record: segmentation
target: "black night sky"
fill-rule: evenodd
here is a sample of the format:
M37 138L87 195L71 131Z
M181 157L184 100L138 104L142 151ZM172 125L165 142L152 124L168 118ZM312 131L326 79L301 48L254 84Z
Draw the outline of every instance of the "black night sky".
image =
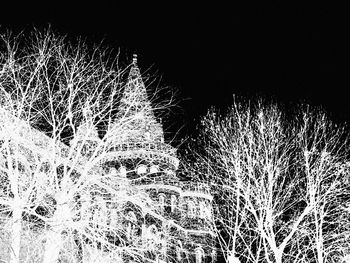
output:
M53 29L70 37L81 36L91 42L99 42L103 39L108 46L120 48L123 59L130 58L134 52L138 53L141 70L149 69L150 73L158 75L162 84L176 87L179 91L179 98L184 100L180 103L181 111L177 126L186 125L188 131L198 118L212 105L224 108L232 103L233 94L248 99L260 96L291 105L301 102L323 107L337 122L350 121L350 104L348 95L350 62L349 21L346 8L332 3L324 4L309 4L285 1L262 2L234 1L247 3L230 5L190 4L180 5L174 1L161 4L139 4L135 2L120 4L116 1L95 1L90 4L79 3L35 5L31 3L7 12L2 12L0 20L1 30L11 29L16 32L33 26L44 27L50 23Z

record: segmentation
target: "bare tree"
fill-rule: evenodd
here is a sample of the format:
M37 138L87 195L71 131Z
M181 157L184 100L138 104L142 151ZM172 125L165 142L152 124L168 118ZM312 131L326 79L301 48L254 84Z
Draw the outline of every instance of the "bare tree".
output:
M235 103L224 117L213 110L202 120L202 131L194 157L197 161L193 171L199 173L202 180L211 182L216 192L216 209L215 213L219 244L226 262L340 262L349 250L349 216L344 210L345 201L349 202L350 195L348 182L349 174L348 154L349 154L348 136L344 129L339 127L326 118L323 113L306 109L300 114L289 119L283 115L280 109L275 105L265 106L261 103L254 107Z
M35 32L30 38L16 37L6 34L2 36L0 64L0 181L0 259L11 262L58 262L58 258L70 262L79 262L84 256L96 261L107 260L117 262L126 253L136 258L143 254L138 242L130 243L125 222L129 220L123 210L130 202L144 213L152 214L161 220L164 219L154 211L154 204L146 192L131 186L125 187L128 183L125 172L122 168L118 171L102 164L108 161L113 150L115 139L123 137L130 123L142 118L145 110L141 105L133 105L132 100L125 104L122 114L117 114L117 103L126 85L122 80L127 69L120 68L117 59L111 58L108 51L99 47L90 50L84 43L71 44L63 37L57 36L49 30L43 33ZM139 96L137 89L128 94L133 98ZM134 107L138 107L137 114L129 114Z

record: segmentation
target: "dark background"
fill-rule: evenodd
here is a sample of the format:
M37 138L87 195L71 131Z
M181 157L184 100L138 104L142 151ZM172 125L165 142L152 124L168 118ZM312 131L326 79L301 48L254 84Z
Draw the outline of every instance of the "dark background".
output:
M178 90L179 106L174 109L174 117L168 120L168 125L173 124L169 130L173 137L174 131L181 127L180 138L190 133L198 122L199 116L203 115L212 104L223 109L232 103L234 94L239 97L250 99L260 96L283 103L289 107L294 107L298 103L307 103L324 108L336 122L350 121L349 84L349 16L345 7L332 3L300 3L293 1L273 2L261 1L257 3L245 1L238 1L230 5L220 5L218 1L212 1L212 4L182 4L165 1L161 4L140 4L136 2L121 5L116 1L95 1L91 3L71 3L28 4L11 7L2 7L0 22L2 29L11 29L17 32L21 30L35 27L46 27L50 23L53 29L70 37L80 36L93 43L103 40L106 45L120 49L122 62L129 62L134 51L138 54L140 69L156 77L164 85L174 87Z

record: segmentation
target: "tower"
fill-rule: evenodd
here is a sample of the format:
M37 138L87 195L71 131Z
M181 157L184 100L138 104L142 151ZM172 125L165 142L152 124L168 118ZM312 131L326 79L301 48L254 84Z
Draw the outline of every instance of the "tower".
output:
M108 132L109 150L108 158L104 159L104 165L115 171L118 176L125 178L125 195L132 194L130 190L146 194L145 202L138 206L134 204L125 205L125 220L126 236L130 243L144 248L146 257L153 260L164 261L171 246L172 238L167 228L171 218L166 213L165 208L167 203L175 199L175 195L163 188L164 183L168 182L177 186L179 182L175 175L179 162L176 153L176 149L164 142L164 134L162 125L156 118L137 64L137 57L134 55L127 81L119 103L116 119ZM127 258L126 261L132 261L132 258Z
M141 229L133 232L141 236L142 244L150 251L146 253L148 258L162 262L183 262L183 261L200 263L207 262L213 262L214 248L214 235L212 229L211 206L212 197L207 187L199 183L182 181L176 175L179 164L175 148L164 142L164 134L162 126L157 120L154 114L151 103L148 98L147 91L138 67L136 54L134 55L126 85L119 106L117 118L125 119L123 127L112 126L111 151L109 162L118 170L120 175L126 177L131 186L145 191L154 202L153 213L146 213L140 214L130 208L129 212L128 234L131 229Z
M152 170L159 169L155 166L167 166L169 171L175 171L179 165L179 161L176 156L176 150L172 147L164 142L164 135L162 125L157 120L153 112L151 104L147 96L146 88L141 76L140 71L137 65L137 58L135 54L133 60L127 82L118 108L118 112L116 118L123 118L123 122L118 122L118 127L112 124L111 130L110 146L115 158L123 162L127 160L134 162L138 160L142 162L137 164L138 174L142 173L143 170L142 161L151 163L148 164L153 166Z
M52 202L50 206L63 215L62 230L67 226L67 220L74 226L69 239L65 240L64 247L57 256L65 262L66 256L75 257L74 262L144 262L149 260L155 262L194 262L199 263L212 262L209 256L212 250L213 232L211 228L211 196L205 186L193 182L183 181L175 174L180 164L175 148L165 142L162 124L156 118L137 64L137 59L135 55L130 70L114 121L108 124L107 133L102 137L97 128L94 117L98 111L98 106L94 107L87 102L82 111L84 117L78 119L78 127L72 127L74 134L68 145L56 140L33 128L28 123L16 118L5 123L15 124L6 128L6 133L1 134L22 147L15 147L22 150L21 155L29 165L31 160L40 160L40 176L45 178L52 174L52 184L56 187L45 200ZM8 115L4 102L0 100L0 123ZM55 231L65 238L67 234L66 230ZM33 232L28 228L29 233L39 237L42 231ZM63 201L58 203L57 198L68 197ZM12 126L17 126L15 137ZM50 223L49 227L58 226ZM27 173L31 176L35 173ZM66 190L72 194L68 195Z
M142 257L158 262L194 262L198 263L213 262L212 257L214 249L214 236L212 228L211 207L212 196L206 186L199 183L183 181L176 174L179 164L175 148L165 142L162 124L156 118L137 64L137 57L134 55L130 70L119 104L115 119L103 139L108 144L108 152L101 163L101 169L96 169L117 178L118 190L118 196L111 197L111 204L105 212L106 207L95 207L93 214L97 220L102 220L103 214L107 214L109 218L105 220L111 225L123 227L123 240L127 240L127 245L132 246L143 252ZM86 139L82 149L85 154L89 153L99 141L97 130L93 128L88 109L84 116L85 122L79 127L77 140L82 137ZM129 255L122 255L124 262L130 262L143 260ZM84 197L94 203L99 203L98 196ZM77 141L76 145L80 145ZM129 202L132 198L136 198Z

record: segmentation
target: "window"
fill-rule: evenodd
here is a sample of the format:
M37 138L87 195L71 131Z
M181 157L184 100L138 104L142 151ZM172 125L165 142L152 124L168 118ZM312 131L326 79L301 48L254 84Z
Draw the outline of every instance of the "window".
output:
M196 263L202 263L203 261L204 256L204 252L202 248L200 247L196 248L195 251Z
M137 174L145 174L147 172L147 168L146 165L140 165L137 169Z
M129 221L130 221L134 223L138 222L137 221L137 219L135 213L131 211L128 212L128 217Z
M135 235L135 228L137 227L135 227L137 220L136 216L135 216L134 212L130 211L129 213L128 211L127 217L128 221L127 226L127 238L130 239Z
M175 195L172 195L171 198L171 212L174 213L176 208L177 199Z
M165 169L165 174L169 176L175 176L175 174L173 170L167 169L166 171Z
M122 177L126 177L127 172L125 167L121 166L119 170L120 176Z
M212 213L211 206L206 206L205 209L205 214L207 219L210 220L211 220L212 216Z
M204 202L200 202L199 208L200 210L200 216L201 218L205 218L206 217L205 204Z
M154 225L150 225L147 230L147 233L145 237L146 241L145 239L148 248L152 251L156 249L157 237L158 236L157 233L158 232L156 226Z
M194 217L195 215L195 209L193 201L189 201L188 204L188 216L190 217Z
M176 258L178 262L179 260L179 263L182 259L182 255L183 249L182 244L180 240L177 241L176 250Z
M109 174L113 177L117 176L118 175L117 171L114 167L109 170Z
M159 202L159 206L161 211L164 212L165 206L165 195L163 194L159 194L158 198Z
M157 229L155 225L150 225L148 228L148 236L153 238L156 234L157 236Z
M150 169L150 173L157 173L159 170L157 165L152 165Z

